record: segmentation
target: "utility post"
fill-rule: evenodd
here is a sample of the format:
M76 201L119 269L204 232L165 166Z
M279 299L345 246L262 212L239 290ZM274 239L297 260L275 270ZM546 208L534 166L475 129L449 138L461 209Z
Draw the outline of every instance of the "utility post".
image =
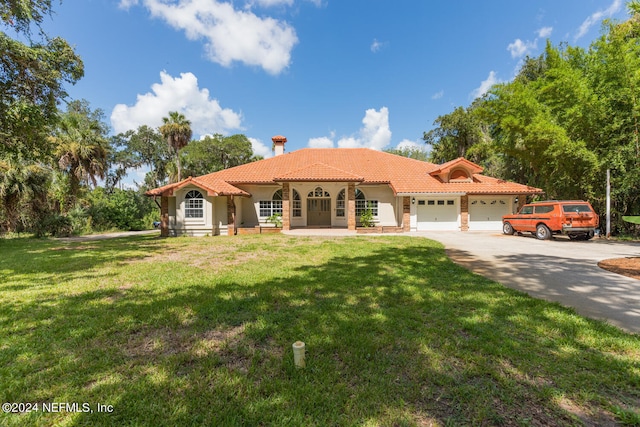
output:
M611 231L611 224L610 201L610 171L611 170L607 169L606 184L606 238L609 239Z

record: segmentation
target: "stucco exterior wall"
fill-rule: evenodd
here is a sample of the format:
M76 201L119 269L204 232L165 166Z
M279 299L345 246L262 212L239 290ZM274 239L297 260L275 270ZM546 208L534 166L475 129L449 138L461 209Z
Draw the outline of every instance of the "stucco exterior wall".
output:
M364 193L367 200L378 200L378 210L377 225L382 226L399 226L398 218L401 218L402 213L401 201L401 197L395 197L391 188L387 185L377 185L375 186L356 186L356 188L361 190Z
M169 197L169 213L170 217L169 226L169 234L172 236L180 236L184 235L195 236L214 235L215 231L213 224L213 217L215 209L214 198L206 195L206 192L194 186L187 186L176 191L173 197ZM192 190L198 190L203 196L203 218L185 218L185 195Z

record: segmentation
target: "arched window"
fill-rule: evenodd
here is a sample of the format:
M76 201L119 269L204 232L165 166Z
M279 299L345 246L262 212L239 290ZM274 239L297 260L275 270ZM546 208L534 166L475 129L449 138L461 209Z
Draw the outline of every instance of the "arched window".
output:
M295 217L301 217L302 215L302 209L301 198L298 192L294 189L292 191L292 216Z
M345 194L345 189L342 189L338 194L336 201L336 217L345 217L345 201L346 199Z
M267 218L273 215L278 214L282 215L282 190L280 189L273 193L271 200L261 200L259 203L260 217Z
M378 200L371 200L367 199L364 193L361 190L357 189L355 191L356 213L356 217L359 218L367 209L371 209L374 217L378 217Z
M316 187L313 191L309 192L307 197L312 198L330 198L330 193L327 192L322 189L322 187Z
M185 196L185 218L204 218L204 200L203 196L201 192L196 190L190 190Z

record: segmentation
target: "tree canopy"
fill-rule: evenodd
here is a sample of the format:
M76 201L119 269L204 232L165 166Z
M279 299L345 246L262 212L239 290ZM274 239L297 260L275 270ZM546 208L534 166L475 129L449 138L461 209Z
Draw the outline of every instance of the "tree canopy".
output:
M476 100L469 108L458 107L452 113L436 118L434 129L424 134L424 141L432 146L431 161L444 162L463 155L489 169L496 176L543 188L548 198L590 200L600 212L604 211L606 169L612 170L613 213L617 228L630 230L621 220L621 215L636 215L640 213L640 145L638 140L640 105L640 9L639 2L630 2L632 17L624 22L604 21L602 35L587 49L566 45L554 46L547 42L544 53L537 58L526 58L513 81L494 85L484 97Z
M12 155L27 158L42 159L50 153L51 146L47 143L47 135L57 120L58 105L67 96L64 85L76 83L83 75L84 67L80 58L63 38L56 37L52 38L42 35L40 41L33 41L30 35L30 27L32 23L39 25L44 16L51 13L51 0L1 0L0 5L0 18L3 25L19 33L27 33L30 43L26 44L10 37L4 31L0 33L0 156Z
M206 174L233 167L261 159L263 157L254 156L251 143L245 135L239 134L226 137L216 133L215 135L206 137L198 141L193 141L181 151L181 155L185 170L190 176L197 176Z
M181 168L181 164L179 152L184 147L190 142L192 134L191 123L183 114L176 111L170 112L168 117L163 117L163 124L159 129L159 130L173 151L175 155L177 170L177 181L182 180Z

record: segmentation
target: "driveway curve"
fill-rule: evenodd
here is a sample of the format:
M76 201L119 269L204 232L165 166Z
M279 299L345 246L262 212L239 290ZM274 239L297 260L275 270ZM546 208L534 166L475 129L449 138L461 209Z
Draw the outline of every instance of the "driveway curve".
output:
M541 241L529 236L509 236L494 232L466 232L462 233L440 232L418 232L417 234L440 242L445 246L448 256L455 262L481 275L538 298L556 302L575 309L581 315L606 321L628 332L640 334L640 280L635 279L609 272L598 267L597 263L604 259L627 257L640 257L640 244L595 239L590 241L571 241L561 235L549 241Z

